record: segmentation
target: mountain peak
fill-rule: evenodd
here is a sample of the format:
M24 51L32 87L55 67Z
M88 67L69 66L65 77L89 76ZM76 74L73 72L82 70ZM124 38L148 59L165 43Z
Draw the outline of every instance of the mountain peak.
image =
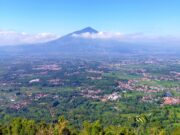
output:
M99 32L91 27L87 27L79 31L83 32L96 33L97 33Z
M59 38L59 39L58 39L54 41L58 41L60 39L66 39L72 38L72 35L77 34L77 35L85 33L87 33L94 34L99 32L91 27L86 27L86 28L76 31L75 31L64 36Z
M88 33L86 32L91 33L97 33L99 32L91 27L87 27L83 29L78 31L73 32L72 34L77 34Z

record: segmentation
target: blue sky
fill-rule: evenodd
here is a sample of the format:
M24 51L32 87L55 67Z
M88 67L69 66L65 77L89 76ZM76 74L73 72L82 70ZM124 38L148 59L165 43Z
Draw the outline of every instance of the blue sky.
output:
M172 36L179 37L180 35L180 0L0 0L0 29L7 30L11 30L19 32L26 32L31 34L44 32L55 33L59 35L62 35L85 27L90 26L100 31L118 32L127 33L142 33L148 35Z

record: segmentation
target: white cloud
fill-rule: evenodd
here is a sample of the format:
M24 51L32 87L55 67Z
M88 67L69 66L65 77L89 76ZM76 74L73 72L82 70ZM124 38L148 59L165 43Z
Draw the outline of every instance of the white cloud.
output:
M74 34L71 36L76 37L88 38L97 39L120 39L124 36L123 35L122 33L117 33L103 32L93 33L85 32L87 33L78 34Z
M77 34L73 34L72 36L77 38L81 38L98 39L108 39L121 41L130 42L176 42L180 43L180 38L175 37L171 36L157 36L149 35L145 35L142 33L125 34L117 32L116 33L108 32L104 32L92 33L86 32L88 33Z
M88 33L76 34L71 35L76 38L86 38L93 39L112 40L116 40L126 42L160 42L164 43L165 42L170 43L168 42L175 43L180 43L180 38L171 36L159 36L145 35L141 33L125 34L117 32L106 32L90 33L86 32ZM29 34L25 32L19 32L7 30L1 30L0 28L0 46L7 45L13 45L26 44L37 43L46 42L52 40L57 39L59 36L53 33L45 33Z
M42 33L34 34L30 34L23 32L19 32L7 30L0 30L0 45L13 45L24 44L39 43L49 41L57 38L59 37L55 34L51 33Z

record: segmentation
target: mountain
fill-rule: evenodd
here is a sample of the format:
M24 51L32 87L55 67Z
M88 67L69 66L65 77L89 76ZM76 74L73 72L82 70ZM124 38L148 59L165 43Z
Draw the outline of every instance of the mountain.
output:
M87 28L70 33L55 40L44 43L38 44L20 46L12 47L1 47L0 49L0 53L3 54L14 54L12 53L23 54L28 55L28 54L32 55L36 54L45 55L51 54L50 55L58 54L59 55L64 55L64 54L73 56L78 55L76 56L89 55L110 55L126 53L126 54L133 53L145 53L143 54L150 53L162 52L165 53L176 52L180 53L180 49L174 49L170 44L166 47L163 43L163 47L162 49L162 44L157 44L151 43L149 44L124 42L116 40L108 39L104 39L84 38L80 36L74 36L77 35L81 35L85 33L92 34L96 34L99 32L98 31L90 27L85 27Z
M113 52L114 53L118 51L123 53L130 52L129 45L129 43L123 43L118 41L108 40L99 39L85 38L77 35L79 35L87 33L90 34L96 34L99 32L93 28L89 27L85 27L87 28L70 33L55 40L48 42L43 45L43 51L47 50L46 49L49 51L63 54L61 53L78 54L108 54ZM117 46L121 45L120 46L120 47Z

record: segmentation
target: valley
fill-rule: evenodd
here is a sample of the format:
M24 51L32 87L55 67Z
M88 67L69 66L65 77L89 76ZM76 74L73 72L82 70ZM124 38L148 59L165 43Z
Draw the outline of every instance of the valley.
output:
M81 128L83 121L87 121L92 122L99 119L104 126L111 125L126 125L132 123L127 120L131 117L141 114L153 114L153 120L151 124L161 122L163 127L171 130L174 125L179 125L180 115L180 111L179 107L180 101L180 61L178 57L172 56L173 57L146 56L142 57L134 55L128 57L121 54L119 57L105 59L105 57L94 59L76 57L72 58L55 58L31 57L1 58L0 63L0 93L0 113L1 123L9 120L13 117L24 117L29 119L33 119L37 121L45 121L49 123L57 121L58 117L63 116L73 124L76 128ZM168 110L168 114L164 113Z

